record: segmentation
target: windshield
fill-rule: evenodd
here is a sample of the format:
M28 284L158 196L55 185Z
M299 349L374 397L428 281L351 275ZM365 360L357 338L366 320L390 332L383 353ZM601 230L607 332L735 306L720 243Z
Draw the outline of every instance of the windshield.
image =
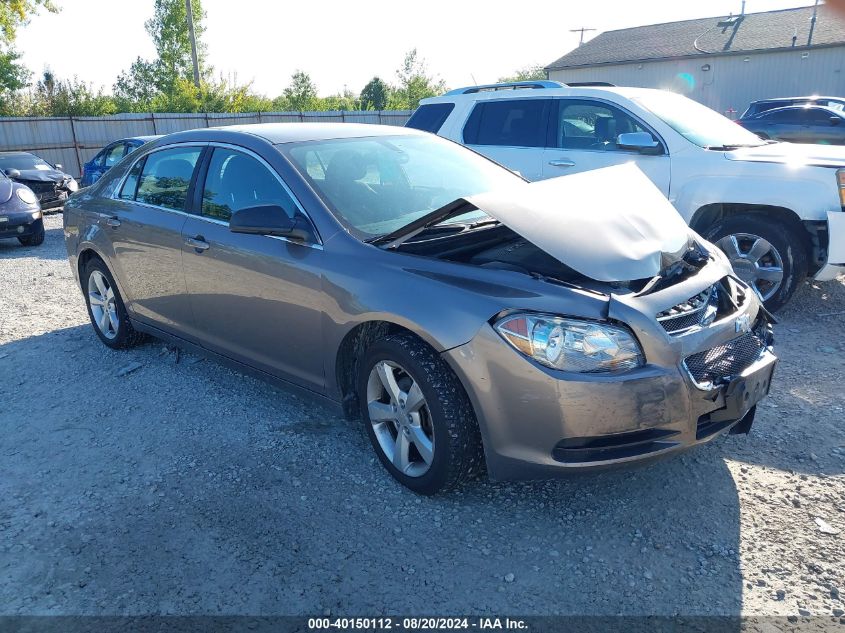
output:
M42 159L36 156L29 154L15 154L13 155L0 155L0 169L4 170L12 169L16 169L21 171L26 170L53 170L52 166Z
M432 135L386 136L306 142L279 146L288 154L299 171L311 184L329 208L360 238L369 239L391 233L421 217L459 198L523 182L521 178L466 148ZM483 212L475 211L455 218L450 222L473 222L488 218Z
M736 147L757 146L767 144L754 134L713 110L681 95L664 91L652 91L648 93L635 96L633 100L656 115L677 132L691 142L701 147Z

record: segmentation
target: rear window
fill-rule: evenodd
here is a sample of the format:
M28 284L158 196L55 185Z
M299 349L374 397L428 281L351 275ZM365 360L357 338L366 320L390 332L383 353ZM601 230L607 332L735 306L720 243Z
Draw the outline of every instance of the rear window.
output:
M550 99L510 99L499 101L479 102L475 107L464 128L464 143L472 145L485 145L527 147L545 147L546 141Z
M416 110L406 124L406 127L408 127L432 133L437 133L454 108L454 104L450 103L438 103L436 104L422 105Z

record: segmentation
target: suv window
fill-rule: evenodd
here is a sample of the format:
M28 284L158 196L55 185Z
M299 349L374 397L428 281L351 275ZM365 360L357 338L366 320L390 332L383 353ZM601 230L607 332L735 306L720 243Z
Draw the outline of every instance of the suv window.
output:
M782 110L771 111L761 115L761 119L774 123L791 124L798 124L800 121L801 115L799 110L793 109L784 109Z
M262 163L249 155L229 149L214 148L204 186L201 213L205 216L228 222L233 214L243 208L265 205L279 205L292 218L297 210L296 204L275 175Z
M406 127L408 127L432 133L437 133L454 108L454 103L439 103L433 104L423 105L417 108L406 124Z
M825 110L818 108L807 108L802 111L802 123L806 125L813 125L828 124L832 115L832 114Z
M136 201L181 211L185 209L187 194L193 172L201 152L201 148L197 147L167 149L155 152L147 156L142 167L135 197Z
M122 159L125 154L125 143L119 143L107 149L104 155L103 166L109 168L113 166Z
M557 147L571 149L584 149L608 151L621 151L616 144L617 137L621 134L635 132L649 132L629 115L621 110L607 104L584 100L561 99L557 123Z
M549 110L552 101L548 99L508 99L497 101L483 101L476 104L463 130L464 142L470 145L484 145L530 147L544 147L546 143Z

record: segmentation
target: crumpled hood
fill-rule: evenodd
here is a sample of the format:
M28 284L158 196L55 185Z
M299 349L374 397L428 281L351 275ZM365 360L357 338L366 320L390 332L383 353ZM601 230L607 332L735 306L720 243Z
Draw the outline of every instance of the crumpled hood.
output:
M0 204L7 202L11 197L13 190L13 182L5 178L0 177Z
M694 234L671 204L633 162L621 165L520 185L504 190L493 191L466 197L467 201L527 239L550 255L586 277L607 282L650 278L684 255Z
M742 148L725 153L725 157L734 161L765 162L786 164L799 166L845 167L845 147L815 144L799 144L782 142L763 145L758 147Z
M19 181L48 182L61 183L70 177L61 171L55 170L33 170L20 170L20 177L15 179Z

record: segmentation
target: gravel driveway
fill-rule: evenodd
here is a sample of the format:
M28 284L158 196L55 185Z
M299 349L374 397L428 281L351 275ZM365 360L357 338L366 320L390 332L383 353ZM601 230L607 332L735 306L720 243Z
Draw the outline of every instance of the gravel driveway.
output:
M313 403L155 341L127 352L113 352L97 341L65 258L60 215L48 216L45 245L26 249L11 241L0 241L0 614L300 614L375 615L388 613L463 614L810 614L841 616L845 603L845 424L843 378L845 281L805 287L783 313L776 331L780 361L772 396L761 406L751 436L729 436L679 457L638 469L532 484L471 483L456 494L421 499L397 485L378 463L362 429Z

